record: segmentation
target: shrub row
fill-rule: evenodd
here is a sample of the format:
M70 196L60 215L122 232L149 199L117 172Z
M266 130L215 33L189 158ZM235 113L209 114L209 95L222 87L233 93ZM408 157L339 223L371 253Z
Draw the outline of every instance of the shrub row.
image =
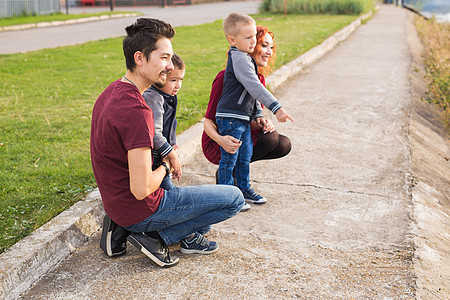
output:
M415 24L420 37L424 44L425 48L425 52L424 61L426 65L426 73L428 101L437 105L443 111L443 122L450 133L450 45L450 25L437 23L435 19L427 20L416 16Z
M264 0L261 6L261 10L265 12L276 13L301 14L359 14L367 12L374 8L374 0Z

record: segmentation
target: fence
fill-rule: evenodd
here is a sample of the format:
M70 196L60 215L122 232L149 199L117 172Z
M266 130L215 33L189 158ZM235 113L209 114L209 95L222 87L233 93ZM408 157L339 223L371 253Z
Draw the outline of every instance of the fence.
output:
M44 15L59 12L60 10L60 5L59 0L0 0L0 17L2 18L15 16L26 15Z
M136 7L141 6L159 6L184 5L190 5L193 0L113 0L114 7L121 7L132 6ZM78 5L79 2L81 6L110 6L110 0L69 0L75 2L74 6Z

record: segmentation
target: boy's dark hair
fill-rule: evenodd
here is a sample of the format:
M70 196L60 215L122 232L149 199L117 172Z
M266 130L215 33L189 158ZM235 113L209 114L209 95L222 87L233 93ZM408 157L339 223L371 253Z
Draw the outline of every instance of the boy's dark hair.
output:
M127 35L123 41L123 49L126 62L126 66L128 70L133 71L136 66L134 58L134 53L137 51L141 51L148 61L150 53L155 50L157 41L161 38L165 38L172 39L176 33L170 24L158 19L146 18L139 18L135 23L125 28Z
M184 70L185 68L185 64L181 57L174 53L171 59L172 63L174 66L174 68L176 68L180 70Z

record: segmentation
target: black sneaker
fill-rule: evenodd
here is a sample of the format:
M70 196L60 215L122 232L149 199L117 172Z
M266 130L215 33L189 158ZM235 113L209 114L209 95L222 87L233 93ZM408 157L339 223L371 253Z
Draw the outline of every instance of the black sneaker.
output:
M201 234L197 232L196 234L195 232L195 237L190 241L189 242L186 238L181 241L180 250L181 253L186 254L210 254L216 252L219 248L217 243L213 241L210 241L205 237Z
M165 267L166 268L174 266L179 262L179 258L171 258L168 246L162 240L157 238L153 238L149 236L144 233L132 233L128 236L128 240L137 248L154 262L161 267Z
M132 233L118 225L109 218L106 214L103 221L103 226L102 233L100 241L100 247L105 253L107 255L111 257L115 256L119 256L125 254L127 246L126 243L128 235Z

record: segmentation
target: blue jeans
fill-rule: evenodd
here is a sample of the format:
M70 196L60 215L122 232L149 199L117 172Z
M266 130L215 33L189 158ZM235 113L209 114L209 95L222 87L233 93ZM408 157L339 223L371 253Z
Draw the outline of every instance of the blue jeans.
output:
M173 183L170 177L168 176L166 177L165 177L160 185L160 187L164 189L165 190L170 190L176 187Z
M157 231L167 245L178 242L189 235L196 232L203 234L207 233L210 229L212 224L218 223L228 219L234 216L240 211L244 204L244 199L240 190L235 187L228 186L208 185L201 186L175 187L170 190L166 190L157 211L146 219L136 224L124 228L132 232L146 232Z
M221 159L219 163L218 176L218 184L234 185L233 174L233 169L235 169L236 182L238 187L243 191L250 189L249 176L249 165L251 160L253 149L253 142L251 136L251 129L248 121L232 118L215 118L220 135L230 135L241 141L242 143L235 154L227 153L221 146Z

